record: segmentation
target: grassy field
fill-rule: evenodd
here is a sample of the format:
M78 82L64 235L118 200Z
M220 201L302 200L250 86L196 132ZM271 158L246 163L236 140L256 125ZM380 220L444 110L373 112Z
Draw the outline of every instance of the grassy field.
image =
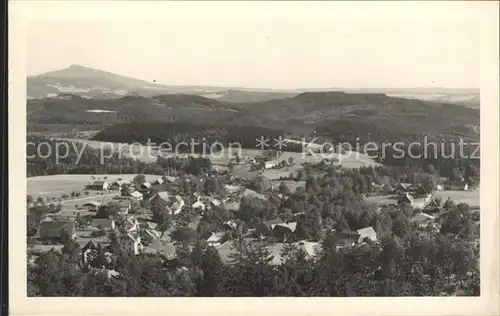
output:
M437 198L441 198L443 203L449 198L457 204L462 203L466 203L472 208L479 208L480 204L480 194L479 190L475 190L471 191L438 191L434 193ZM397 204L397 200L394 199L394 195L381 195L377 196L370 196L366 198L366 201L379 205L384 205ZM420 202L424 199L415 199L415 204Z
M480 192L478 188L477 190L465 191L440 191L436 192L436 197L440 197L444 203L448 198L448 197L452 200L457 204L462 203L466 203L472 208L479 208L480 204Z
M54 197L58 198L65 194L69 195L72 191L79 192L84 190L86 185L93 181L92 175L66 175L57 175L45 176L31 177L27 179L27 194L33 196L36 200L36 197L50 198ZM100 175L93 175L97 181L97 179L104 180L104 177L107 177L106 181L110 183L120 178L127 180L131 180L136 176L135 174L111 175L102 174ZM147 181L152 181L159 177L154 175L146 175ZM89 198L96 196L97 191L90 191ZM80 198L82 200L86 197L82 194Z

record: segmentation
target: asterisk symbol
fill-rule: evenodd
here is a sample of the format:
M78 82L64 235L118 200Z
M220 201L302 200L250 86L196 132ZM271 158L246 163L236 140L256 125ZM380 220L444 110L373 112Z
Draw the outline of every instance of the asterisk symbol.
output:
M262 150L268 147L269 146L268 141L270 140L266 138L262 136L261 135L260 139L256 139L257 143L256 147L261 149Z
M280 137L277 139L275 137L274 142L275 142L274 147L278 147L280 150L284 147L288 147L287 146L285 142L285 138L284 140L282 136L278 136Z

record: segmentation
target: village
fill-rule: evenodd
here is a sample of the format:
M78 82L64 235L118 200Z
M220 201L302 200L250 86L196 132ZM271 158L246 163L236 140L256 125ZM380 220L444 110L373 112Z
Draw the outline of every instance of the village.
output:
M223 261L229 261L235 239L268 241L268 247L273 256L273 264L278 265L282 263L280 254L285 244L292 243L302 249L312 258L318 253L323 240L316 238L308 239L297 223L305 216L303 212L259 221L245 222L238 214L243 199L277 200L284 204L294 192L288 189L284 190L285 180L271 180L266 188L254 191L250 180L234 176L234 165L243 164L238 156L228 162L226 170L215 170L198 177L190 175L168 176L137 175L124 179L118 175L88 176L89 182L79 193L72 192L65 195L70 201L62 201L47 214L41 215L35 211L28 211L27 223L29 231L37 231L28 238L28 249L33 263L39 254L49 251L62 251L64 238L71 238L80 246L82 265L90 264L99 249L104 249L106 256L112 258L111 239L115 238L123 251L133 256L150 253L161 255L167 263L176 260L176 248L180 243L192 247L193 234L203 238L206 245L215 247ZM440 180L430 193L419 183L399 183L395 187L385 184L371 183L372 193L364 195L366 201L375 205L379 211L382 207L401 206L409 207L415 211L409 222L417 225L423 234L440 231L440 220L449 200L443 201L449 192L470 192L478 190L463 179L458 181ZM328 235L334 236L333 241L337 248L361 247L367 243L375 245L379 242L375 227L367 226L353 231L329 229ZM267 151L245 162L251 170L278 168L293 163L293 159L279 163L280 152ZM33 210L45 203L42 199L30 199L28 207ZM82 204L72 204L72 197ZM471 211L478 211L478 207L471 205ZM207 190L207 181L214 187ZM203 225L208 226L204 230L200 229Z

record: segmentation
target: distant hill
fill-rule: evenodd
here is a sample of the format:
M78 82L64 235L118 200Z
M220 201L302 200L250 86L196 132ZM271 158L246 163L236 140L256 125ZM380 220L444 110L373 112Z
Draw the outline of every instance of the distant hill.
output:
M382 93L391 96L410 99L418 99L443 103L459 104L465 106L479 108L479 91L475 89L421 88L405 89L391 89L377 88L351 89L337 88L280 90L266 89L254 89L238 87L190 86L177 86L165 85L124 76L105 71L77 65L72 65L64 69L27 77L27 93L28 99L48 98L63 94L71 94L86 98L107 99L117 99L127 96L133 95L145 97L150 97L167 94L190 94L225 102L237 103L264 102L277 99L291 98L301 93L308 92L326 92L330 91L345 92L353 94L378 94Z
M169 94L150 97L128 96L117 99L89 99L73 95L61 95L57 97L33 100L28 100L27 110L28 116L28 129L34 132L37 128L65 124L72 126L91 126L100 130L117 124L159 122L180 122L211 127L228 126L240 126L278 129L293 134L309 134L315 129L319 135L327 136L333 140L340 140L348 135L352 139L400 140L426 134L437 136L464 136L476 139L479 135L479 110L451 104L391 97L384 94L353 94L334 91L332 92L306 92L293 97L257 102L246 102L234 103L221 101L194 95L180 94ZM147 124L141 124L141 129L147 128ZM127 133L133 136L134 130Z
M111 98L119 98L130 95L149 97L165 94L190 94L202 96L226 102L255 102L287 97L296 95L298 92L275 92L272 90L265 90L239 89L232 87L190 86L176 86L164 85L124 76L105 71L77 65L72 65L64 69L53 71L34 76L27 77L27 93L28 99L50 98L62 94L70 94L88 98L96 98L100 99Z

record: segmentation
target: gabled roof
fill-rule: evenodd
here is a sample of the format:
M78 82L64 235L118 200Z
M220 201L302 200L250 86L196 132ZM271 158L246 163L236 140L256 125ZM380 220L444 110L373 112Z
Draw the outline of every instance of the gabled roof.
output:
M214 205L214 206L218 206L221 205L221 201L219 199L213 198L210 200L210 203Z
M363 239L366 238L375 238L377 237L377 233L376 232L373 228L374 227L368 227L364 228L357 230L357 232Z
M411 183L399 183L399 186L406 190L410 188L412 185Z
M147 182L145 182L140 185L141 187L150 188L151 187L151 183Z
M410 218L410 222L422 222L435 220L435 217L433 216L422 212Z
M130 196L137 198L139 198L143 196L143 194L137 191L134 191L130 193Z
M177 178L175 177L169 176L165 176L165 180L172 183L176 181Z
M87 202L81 205L84 206L93 206L98 207L102 204L100 202L94 201L91 201Z
M217 242L221 240L225 235L225 233L223 232L214 232L216 233L212 233L212 234L207 240L207 242Z
M192 204L192 208L198 208L205 209L205 205L204 203L200 201L196 201L196 202Z
M156 195L156 197L158 197L165 201L165 202L169 202L170 198L170 196L168 192L166 191L161 191L163 192L158 192Z
M288 222L290 223L285 223L271 224L271 229L275 229L277 227L282 227L290 229L293 232L295 232L297 226L297 222Z
M233 221L229 220L225 222L224 225L226 225L233 229L236 229L238 226L238 224Z
M123 180L117 180L113 182L112 183L112 184L116 184L121 186L122 185L130 182L125 180L121 179Z
M156 184L162 184L164 182L163 178L159 177L161 178L157 178L154 182Z
M273 226L271 225L280 224L286 224L286 222L281 219L279 217L271 220L265 221L264 220L263 224L269 227Z
M130 239L134 241L135 242L140 242L141 240L140 236L135 236L134 234L130 233L124 235L123 236L122 234L121 239Z
M139 222L137 221L136 217L132 216L130 216L126 218L126 222L127 222L132 225L134 225Z

